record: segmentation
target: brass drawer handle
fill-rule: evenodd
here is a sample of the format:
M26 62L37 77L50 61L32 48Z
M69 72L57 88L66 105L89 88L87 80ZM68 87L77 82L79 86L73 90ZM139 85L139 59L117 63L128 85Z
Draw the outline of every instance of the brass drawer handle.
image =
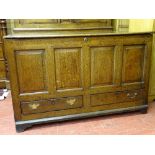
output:
M29 103L29 108L31 108L33 110L37 109L40 105L39 103L31 103L30 105Z
M131 98L131 99L135 98L138 94L136 91L134 94L127 93L127 97Z
M76 100L77 99L69 99L65 102L67 102L67 104L71 105L71 106L75 104Z

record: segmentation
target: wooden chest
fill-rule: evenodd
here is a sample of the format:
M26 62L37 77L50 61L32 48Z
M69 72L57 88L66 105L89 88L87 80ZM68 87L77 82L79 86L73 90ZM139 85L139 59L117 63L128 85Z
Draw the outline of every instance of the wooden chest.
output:
M26 128L35 124L60 121L104 115L108 114L139 110L143 112L146 112L148 105L147 105L150 59L152 39L152 35L148 33L136 34L112 34L97 34L91 35L87 34L83 35L61 36L19 36L15 37L11 36L6 37L5 42L9 67L14 111L17 132L23 131Z

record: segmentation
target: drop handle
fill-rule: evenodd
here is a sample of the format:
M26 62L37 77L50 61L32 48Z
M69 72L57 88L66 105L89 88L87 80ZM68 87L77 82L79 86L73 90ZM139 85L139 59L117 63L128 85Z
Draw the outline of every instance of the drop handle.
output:
M38 103L31 103L30 105L29 103L29 108L33 110L35 110L41 105Z
M55 103L55 99L49 99L49 102L54 105Z
M75 104L76 103L76 99L74 98L70 99L69 99L66 101L68 105L69 104L71 106Z
M138 94L136 91L134 94L127 93L127 97L131 98L131 99L135 98Z

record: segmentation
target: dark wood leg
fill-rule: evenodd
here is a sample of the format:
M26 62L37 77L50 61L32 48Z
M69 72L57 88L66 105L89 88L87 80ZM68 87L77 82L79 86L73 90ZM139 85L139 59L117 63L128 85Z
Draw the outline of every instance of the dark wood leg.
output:
M147 108L143 109L141 111L142 114L147 114Z
M16 125L16 132L21 133L19 132L24 132L25 130L26 129L31 127L33 125L29 124L23 124L21 125Z

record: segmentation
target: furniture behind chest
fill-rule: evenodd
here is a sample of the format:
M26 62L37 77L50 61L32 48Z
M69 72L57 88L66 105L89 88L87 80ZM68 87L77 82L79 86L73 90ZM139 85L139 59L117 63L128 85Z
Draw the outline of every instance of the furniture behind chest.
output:
M14 20L9 20L7 21L8 29L8 34L34 34L60 34L64 35L65 34L82 33L87 33L105 32L111 32L115 28L116 20L108 19L18 19Z
M151 48L152 44L152 35L149 33L128 33L124 34L118 33L103 33L99 32L87 33L74 33L70 34L59 34L43 35L21 34L21 33L9 35L5 37L5 48L7 52L8 63L9 67L13 104L16 126L16 130L19 132L35 124L60 121L97 116L115 113L119 113L133 111L137 111L146 112L148 106L147 102Z
M0 19L0 88L6 88L7 71L7 65L6 58L4 50L4 45L3 36L6 35L6 20L2 19Z
M151 61L152 59L151 64L151 68L150 77L150 81L149 96L149 101L153 101L154 100L155 102L155 33L153 33L153 41L152 52L152 56ZM155 27L154 25L154 29L155 31Z

